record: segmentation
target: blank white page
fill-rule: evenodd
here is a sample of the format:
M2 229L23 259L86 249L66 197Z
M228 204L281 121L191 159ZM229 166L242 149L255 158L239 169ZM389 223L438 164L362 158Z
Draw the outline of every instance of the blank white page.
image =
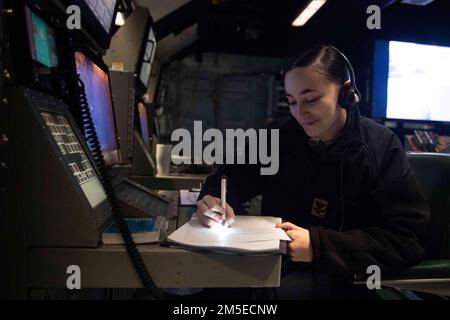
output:
M277 223L281 222L281 218L258 216L236 216L235 221L231 226L227 228L219 226L216 228L207 228L202 225L195 215L191 220L167 237L169 241L179 244L201 248L218 249L239 252L243 251L250 252L278 252L281 240L290 241L290 239L282 229L274 227Z

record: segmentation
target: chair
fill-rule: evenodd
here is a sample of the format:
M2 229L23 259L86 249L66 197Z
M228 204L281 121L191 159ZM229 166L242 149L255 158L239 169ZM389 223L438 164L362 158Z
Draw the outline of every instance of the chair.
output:
M426 197L430 209L431 217L426 242L426 253L425 260L413 267L403 270L399 273L382 276L381 285L383 287L395 288L398 292L409 293L411 291L422 292L439 295L450 296L450 183L450 154L409 152L406 155L411 168L417 179ZM356 284L363 284L363 281L357 281Z

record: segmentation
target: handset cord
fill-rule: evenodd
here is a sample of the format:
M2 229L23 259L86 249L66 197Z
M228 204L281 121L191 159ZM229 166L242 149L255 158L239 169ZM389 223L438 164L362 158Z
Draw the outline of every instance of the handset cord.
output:
M128 254L138 275L149 294L156 299L167 298L166 294L156 286L151 277L133 240L127 224L125 220L111 181L108 175L107 169L93 121L86 95L84 83L81 79L79 74L77 74L77 80L78 84L81 110L81 116L84 129L84 135L87 142L92 151L95 163L99 171L101 180L106 192L107 198L112 210L113 216L118 226Z
M349 131L349 137L347 142L346 143L343 154L341 158L340 165L340 187L339 185L340 191L340 196L341 216L340 225L338 231L342 232L345 220L345 211L344 188L344 181L343 183L344 175L343 173L344 169L344 162L351 139L353 132L354 112L352 108L346 110L350 111L348 113L348 115L349 119L348 119L350 126Z

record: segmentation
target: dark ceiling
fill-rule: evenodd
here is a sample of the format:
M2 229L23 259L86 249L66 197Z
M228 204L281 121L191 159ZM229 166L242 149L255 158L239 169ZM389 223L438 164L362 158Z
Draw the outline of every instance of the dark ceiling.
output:
M303 8L308 4L310 0L280 0L276 1L262 0L193 0L154 24L156 37L160 39L171 33L177 33L194 23L199 22L198 32L200 40L186 50L195 50L277 57L290 56L315 43L326 42L344 46L368 38L406 38L411 37L433 42L433 39L450 39L450 0L437 0L424 7L403 4L398 0L329 0L305 26L300 28L292 27L291 23ZM382 8L382 30L369 31L366 27L366 21L369 16L366 12L368 5L376 4Z

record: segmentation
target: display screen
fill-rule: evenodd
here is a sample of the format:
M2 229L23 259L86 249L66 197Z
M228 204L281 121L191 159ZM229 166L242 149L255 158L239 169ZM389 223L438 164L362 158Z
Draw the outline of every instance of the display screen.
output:
M117 0L84 0L103 28L109 34L112 23L112 20L114 16L116 4Z
M43 20L27 7L25 7L25 13L27 21L27 28L30 52L32 59L50 68L57 67L58 65L58 59L56 51L56 43L53 29L48 26Z
M103 155L107 164L115 164L119 162L118 155L118 145L111 98L110 94L109 79L108 75L100 68L80 52L75 52L75 58L77 71L84 84L87 99L92 117Z
M143 85L147 88L151 71L152 64L154 59L156 48L156 44L154 34L152 29L150 29L147 40L145 49L139 74L139 79Z
M167 216L168 213L169 203L160 199L159 198L136 187L131 184L124 181L119 184L115 189L118 199L130 205L132 205L140 209L145 212L148 212L150 216Z
M145 144L149 147L149 137L148 118L147 109L143 103L138 103L138 110L140 123L141 131L141 135Z
M87 156L66 116L48 112L41 112L41 115L49 131L57 144L62 155L93 209L106 199L106 195L94 169Z
M450 80L448 76L450 72L450 47L437 46L395 41L376 41L375 46L373 84L373 116L383 118L440 121L450 121L450 113L448 109L448 101L450 101Z
M153 41L149 39L147 42L146 47L144 54L144 61L152 63L153 54L154 50L153 49L155 45Z
M143 62L141 68L139 76L139 79L144 86L145 87L147 88L151 71L151 64L147 62Z

